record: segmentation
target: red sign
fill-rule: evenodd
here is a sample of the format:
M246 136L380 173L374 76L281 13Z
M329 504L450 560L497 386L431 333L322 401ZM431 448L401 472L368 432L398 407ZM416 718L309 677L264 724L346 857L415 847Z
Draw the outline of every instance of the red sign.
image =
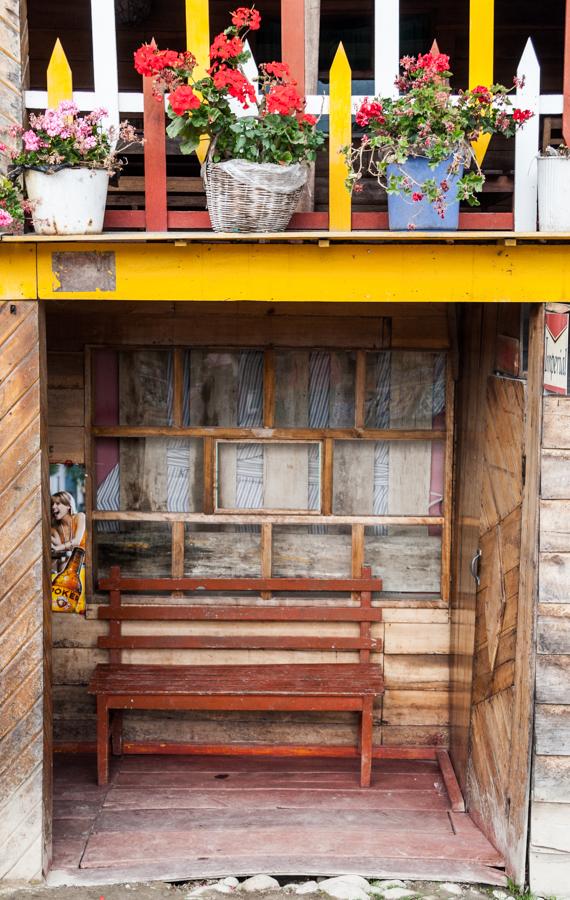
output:
M569 329L569 313L546 312L544 375L544 389L563 395L567 395L569 391L568 372Z

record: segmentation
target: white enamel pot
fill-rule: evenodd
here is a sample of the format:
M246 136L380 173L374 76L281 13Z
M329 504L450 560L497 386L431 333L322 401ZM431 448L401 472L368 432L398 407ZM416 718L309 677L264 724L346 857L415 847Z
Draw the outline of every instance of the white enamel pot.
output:
M554 232L570 232L570 158L559 156L538 157L538 196L539 218L539 231Z
M108 171L101 169L78 168L65 168L52 173L47 173L31 169L25 171L25 180L28 197L32 204L32 219L35 232L39 234L89 234L102 232L109 178Z

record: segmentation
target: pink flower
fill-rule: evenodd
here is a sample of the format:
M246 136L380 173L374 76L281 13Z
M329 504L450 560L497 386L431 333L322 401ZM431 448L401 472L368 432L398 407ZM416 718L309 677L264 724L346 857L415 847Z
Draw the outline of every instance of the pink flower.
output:
M75 102L71 100L64 100L59 103L57 110L60 113L64 115L76 115L79 111L77 106Z
M414 192L412 195L412 201L417 202L421 201L423 198L423 194L420 192Z
M6 210L0 208L0 228L6 228L12 225L13 221L14 221L12 215Z
M6 145L0 142L0 152L6 152L8 148L7 147Z
M33 130L29 130L23 133L22 137L24 144L25 150L30 151L37 151L41 146L41 142L37 134Z

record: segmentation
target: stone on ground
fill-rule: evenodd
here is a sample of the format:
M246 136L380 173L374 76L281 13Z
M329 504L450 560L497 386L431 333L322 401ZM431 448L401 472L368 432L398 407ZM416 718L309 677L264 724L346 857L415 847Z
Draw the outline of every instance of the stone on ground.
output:
M447 893L458 896L463 894L462 888L458 885L454 883L443 883L441 886L441 890L443 890Z
M243 890L247 892L264 891L278 889L280 888L279 882L271 876L264 874L259 874L246 879L240 886L240 890Z
M307 882L295 885L295 890L296 894L305 894L314 892L319 890L319 886L316 881L312 880Z
M368 895L370 887L366 879L361 876L355 875L343 875L321 881L318 885L318 889L337 900L368 900Z

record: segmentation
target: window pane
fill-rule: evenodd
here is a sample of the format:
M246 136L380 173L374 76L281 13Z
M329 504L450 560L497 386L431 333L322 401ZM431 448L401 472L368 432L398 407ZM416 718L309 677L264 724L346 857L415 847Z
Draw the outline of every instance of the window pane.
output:
M276 577L351 577L351 526L292 526L273 526L272 573Z
M303 511L320 509L320 445L316 443L276 443L270 444L238 442L219 442L217 446L218 464L217 469L218 509L249 509L298 510Z
M188 439L160 437L143 438L100 439L95 443L96 508L102 510L124 510L184 512L201 512L203 507L203 443L201 439Z
M94 351L94 424L103 426L122 425L147 426L163 426L172 424L173 359L171 350L136 349L120 351L108 350Z
M371 428L414 429L445 429L445 355L427 352L395 351L367 353L365 408L365 426Z
M383 592L402 592L439 593L441 581L441 538L439 528L422 526L400 527L374 527L365 529L365 562L372 567L372 575L383 579Z
M362 441L335 441L333 463L333 513L339 515L440 515L444 476L443 469L443 446L442 442L418 441L403 441L379 442Z
M172 542L170 525L166 523L128 522L97 522L95 532L95 545L94 552L96 578L107 577L111 566L120 565L122 575L132 577L171 577L171 550Z
M236 352L191 350L186 354L185 377L185 423L194 426L245 427L261 427L263 423L263 353L259 351L246 351Z
M185 532L185 550L184 575L188 577L198 576L219 577L261 577L261 535L259 526L237 526L225 525L221 526L187 525Z
M275 423L277 427L306 427L313 428L350 427L354 426L355 382L355 354L341 351L280 351L275 354Z

